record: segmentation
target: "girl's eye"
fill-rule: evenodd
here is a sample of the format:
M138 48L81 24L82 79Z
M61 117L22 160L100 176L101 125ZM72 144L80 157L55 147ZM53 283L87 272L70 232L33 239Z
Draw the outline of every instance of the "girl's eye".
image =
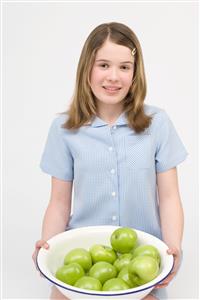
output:
M125 70L129 70L129 67L124 65L120 67L122 68L121 69Z
M104 69L108 67L108 64L104 63L105 64L101 64L100 67L104 68Z

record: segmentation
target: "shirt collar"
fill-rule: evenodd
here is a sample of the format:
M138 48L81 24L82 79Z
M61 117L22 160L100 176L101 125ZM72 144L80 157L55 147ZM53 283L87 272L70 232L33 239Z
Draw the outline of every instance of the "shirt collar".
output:
M109 124L105 122L105 121L100 118L96 116L90 124L93 127L97 127L106 126ZM113 125L119 125L117 126L126 125L128 124L128 121L125 113L123 112L118 118Z

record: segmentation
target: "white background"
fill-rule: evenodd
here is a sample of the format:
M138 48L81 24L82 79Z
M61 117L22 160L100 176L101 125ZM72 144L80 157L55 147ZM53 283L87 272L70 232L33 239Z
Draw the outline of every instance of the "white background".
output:
M2 4L3 26L3 158L4 165L3 172L3 232L3 298L48 298L49 288L47 281L41 278L34 268L31 258L35 241L39 239L43 214L49 200L50 188L50 177L39 170L39 163L50 124L57 113L65 110L73 92L76 69L81 49L86 38L93 28L103 22L116 21L125 23L133 29L140 40L143 51L148 87L146 103L164 108L170 116L186 147L189 155L186 161L178 167L180 187L185 215L185 230L183 243L184 257L182 267L176 279L169 285L169 298L179 298L198 299L198 198L197 175L197 107L197 4L192 2L184 3L180 1L176 3L168 2L128 3L124 2L108 3L62 3L56 2L22 3L15 2Z

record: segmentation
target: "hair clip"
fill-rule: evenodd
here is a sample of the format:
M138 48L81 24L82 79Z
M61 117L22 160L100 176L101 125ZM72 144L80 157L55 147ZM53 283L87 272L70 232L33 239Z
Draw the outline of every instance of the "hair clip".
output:
M136 48L133 48L133 50L131 52L132 55L134 56L136 52Z

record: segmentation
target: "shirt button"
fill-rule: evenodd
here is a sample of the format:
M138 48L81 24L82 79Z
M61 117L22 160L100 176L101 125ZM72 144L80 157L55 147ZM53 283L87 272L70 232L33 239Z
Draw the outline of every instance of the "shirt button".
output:
M112 195L113 197L116 196L116 192L112 192Z
M116 173L115 172L114 168L113 170L112 168L110 172L112 173L110 174L112 174Z
M113 151L113 147L109 147L109 151Z
M114 221L118 220L117 219L117 218L114 214L112 217L113 222Z

